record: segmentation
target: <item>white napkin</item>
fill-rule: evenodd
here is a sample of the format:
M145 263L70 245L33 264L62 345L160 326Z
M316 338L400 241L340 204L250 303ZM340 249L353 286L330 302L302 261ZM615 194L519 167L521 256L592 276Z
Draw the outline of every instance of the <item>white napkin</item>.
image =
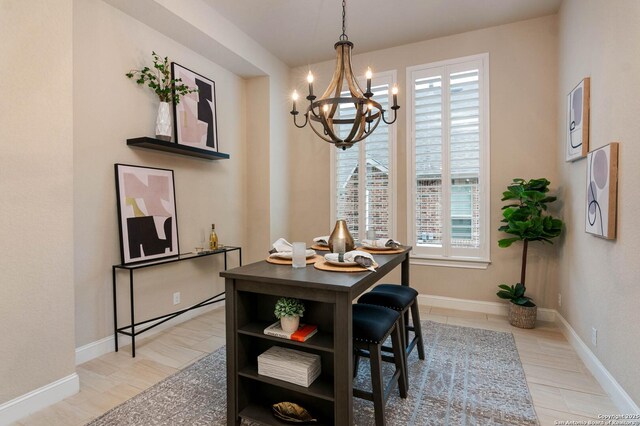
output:
M399 247L402 244L392 239L384 238L373 240L366 239L362 240L362 244L374 248L385 248L389 247L394 249Z
M371 266L374 264L374 260L373 256L369 253L362 251L355 250L344 253L342 262L354 262L365 268L374 272L376 270ZM339 253L329 253L324 256L326 260L334 262L340 262L340 257Z
M319 245L324 246L328 246L328 243L330 236L321 236L313 239L313 241Z
M275 258L292 259L293 251L292 244L283 238L279 238L276 242L273 243L273 248L270 252L270 257ZM317 253L313 250L307 249L305 253L305 257L308 258L313 256Z

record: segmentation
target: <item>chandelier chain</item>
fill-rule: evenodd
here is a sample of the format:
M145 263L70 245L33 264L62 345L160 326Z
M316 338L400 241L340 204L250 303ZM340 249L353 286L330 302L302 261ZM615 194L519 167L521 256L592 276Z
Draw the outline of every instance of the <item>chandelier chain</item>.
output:
M346 34L346 0L342 0L342 33L340 37L340 40L348 40L348 36Z

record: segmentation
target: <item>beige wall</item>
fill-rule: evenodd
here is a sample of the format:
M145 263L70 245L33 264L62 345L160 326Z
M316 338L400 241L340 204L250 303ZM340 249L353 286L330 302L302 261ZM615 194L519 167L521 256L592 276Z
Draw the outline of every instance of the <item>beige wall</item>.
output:
M100 0L74 1L74 185L74 234L76 310L76 343L78 347L112 335L113 331L111 265L120 262L113 163L120 163L174 169L180 251L187 252L199 245L201 236L214 222L221 244L244 245L246 169L245 161L246 153L244 123L244 80ZM230 160L209 161L128 147L124 141L128 138L153 135L158 100L150 89L138 86L123 75L131 68L149 64L152 50L215 81L216 92L219 151L231 154ZM217 256L140 271L136 275L137 321L190 305L223 290L224 284L218 273L223 267L223 257ZM120 275L120 295L119 326L129 321L127 274ZM172 293L181 292L181 304L172 306ZM235 266L236 254L229 256L230 266Z
M0 5L0 53L4 65L0 68L0 85L3 95L0 105L0 140L3 144L0 159L0 192L3 198L0 226L0 286L2 293L0 300L0 404L74 373L73 213L72 207L73 151L72 106L72 0L52 2L44 0L25 2L17 0L1 0Z
M640 180L640 144L638 140L640 125L637 115L640 110L640 88L636 82L640 73L640 51L638 41L640 37L640 3L634 0L620 0L616 2L565 0L559 14L559 86L557 94L558 116L556 161L562 183L561 194L565 204L563 214L567 223L567 232L560 252L559 287L563 302L560 312L608 370L638 404L640 403L640 370L636 367L640 355L640 323L638 319L640 264L640 227L635 217L640 209L640 200L636 195ZM581 79L588 76L591 81L590 150L594 149L615 141L620 141L617 239L612 242L585 234L586 158L569 164L564 162L565 137L566 95ZM598 329L598 346L591 345L591 327Z
M559 186L556 170L557 86L557 17L550 16L358 55L353 58L354 71L363 73L368 65L375 71L397 70L400 109L397 123L398 209L398 239L406 241L407 232L406 147L408 142L406 128L406 67L487 52L490 62L491 142L491 265L485 270L476 270L412 265L412 283L421 293L427 294L485 301L497 301L495 294L499 283L515 283L519 278L521 246L517 245L511 249L498 249L501 196L504 187L515 177L529 178L548 177L554 189ZM290 125L292 182L291 201L292 238L309 241L315 236L326 234L331 229L329 200L330 194L330 147L315 136L309 129L299 130ZM540 307L553 307L556 299L556 274L555 247L532 244L529 252L528 289ZM326 87L332 72L333 61L310 66L317 79L316 90ZM297 87L299 93L306 93L305 78L308 67L300 67L291 72L292 88ZM355 50L357 54L358 40L354 36ZM313 178L312 185L305 177Z

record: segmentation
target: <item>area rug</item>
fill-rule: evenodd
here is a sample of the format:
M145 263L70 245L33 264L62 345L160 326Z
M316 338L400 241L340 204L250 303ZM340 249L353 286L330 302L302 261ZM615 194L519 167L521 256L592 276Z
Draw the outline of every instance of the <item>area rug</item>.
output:
M387 425L538 425L537 420L523 370L512 334L479 329L447 325L423 320L422 327L425 345L426 360L420 361L415 349L408 360L410 383L409 398L401 399L396 390L386 403ZM226 379L225 348L223 347L139 394L89 423L90 426L207 425L226 425ZM354 398L354 424L359 425L374 425L373 403ZM362 359L355 385L362 389L370 390L369 363ZM387 379L391 375L393 366L383 362Z

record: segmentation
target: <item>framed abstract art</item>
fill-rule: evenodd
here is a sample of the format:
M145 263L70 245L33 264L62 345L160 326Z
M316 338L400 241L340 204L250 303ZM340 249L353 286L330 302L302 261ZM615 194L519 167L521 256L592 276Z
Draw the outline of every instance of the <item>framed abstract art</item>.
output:
M589 145L590 82L590 78L586 77L569 94L567 100L566 147L566 161L573 161L585 157L588 151Z
M120 235L121 258L122 264L128 264L171 257L179 255L177 220L175 196L174 177L172 170L120 164L115 164L115 170L118 214Z
M589 152L587 158L587 168L586 227L586 232L605 239L616 239L617 201L618 142L613 142L605 146Z
M180 79L182 83L191 88L198 88L197 92L190 93L181 97L179 103L173 103L176 143L210 151L218 151L215 82L176 63L171 63L172 79Z

